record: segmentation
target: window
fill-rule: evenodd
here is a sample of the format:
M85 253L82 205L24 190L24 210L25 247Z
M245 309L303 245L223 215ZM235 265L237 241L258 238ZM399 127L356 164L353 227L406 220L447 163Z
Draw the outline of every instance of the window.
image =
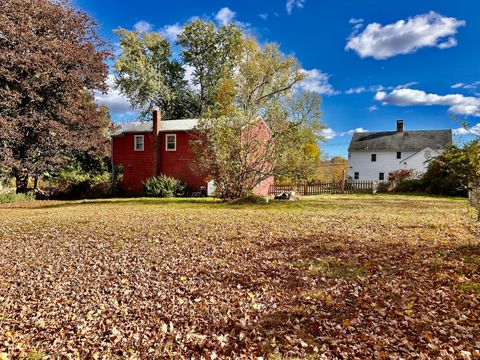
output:
M354 179L357 180L359 179L359 172L354 172Z
M176 151L176 134L166 134L166 151Z
M379 174L379 180L382 181L384 180L384 173L382 172L380 173Z
M397 152L397 159L401 159L401 152Z
M134 150L137 151L144 151L144 136L142 135L135 135L134 138Z
M372 162L376 162L377 155L375 154L371 154L371 160Z

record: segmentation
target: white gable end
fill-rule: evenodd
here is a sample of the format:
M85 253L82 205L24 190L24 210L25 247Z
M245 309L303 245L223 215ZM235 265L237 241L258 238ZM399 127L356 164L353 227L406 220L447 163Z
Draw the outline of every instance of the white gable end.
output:
M434 150L429 147L427 147L409 157L405 159L400 161L401 169L412 169L417 172L421 172L422 173L426 171L429 163L435 158L439 156L441 152L440 150Z

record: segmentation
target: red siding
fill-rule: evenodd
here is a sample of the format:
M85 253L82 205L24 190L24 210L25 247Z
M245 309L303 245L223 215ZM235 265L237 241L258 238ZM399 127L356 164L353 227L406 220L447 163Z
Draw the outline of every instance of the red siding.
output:
M121 136L116 136L112 138L113 143L112 147L113 153L113 163L123 165L123 187L127 192L138 193L143 192L143 182L153 175L153 164L152 133L128 133ZM134 135L144 135L144 151L134 151Z
M274 184L274 179L273 177L269 177L261 182L260 186L258 186L253 189L253 193L256 195L261 196L268 196L269 192L270 186Z
M193 169L195 157L191 149L190 141L194 138L192 134L184 131L175 131L173 132L162 132L159 134L160 138L159 144L160 148L160 165L159 173L174 177L183 181L194 191L200 191L200 186L205 186L205 191L207 184L205 177L196 173L195 169ZM176 134L176 151L166 151L166 134Z
M112 137L112 148L113 164L123 164L123 185L126 192L139 193L143 192L143 182L150 177L157 173L173 177L183 181L194 191L200 191L201 186L207 186L206 177L198 174L192 166L194 166L194 155L191 148L190 141L194 138L193 134L183 131L175 131L171 132L160 132L158 142L158 169L154 169L153 142L153 132L147 133L130 133ZM263 120L251 128L253 135L261 138L268 139L271 135ZM253 190L257 195L267 195L271 183L273 183L273 177L263 181L261 185ZM166 134L176 134L176 151L166 151ZM134 135L144 135L144 151L134 151Z

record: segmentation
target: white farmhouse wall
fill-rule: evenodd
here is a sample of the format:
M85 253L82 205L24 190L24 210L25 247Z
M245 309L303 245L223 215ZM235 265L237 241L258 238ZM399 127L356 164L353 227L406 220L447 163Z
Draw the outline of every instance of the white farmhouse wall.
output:
M439 156L440 152L429 148L425 148L412 156L411 157L401 161L402 169L414 169L416 172L423 173L426 171L429 163L432 159Z
M412 156L416 152L402 152L401 159L397 159L397 152L385 151L363 152L358 151L356 152L350 152L348 162L348 176L353 179L355 171L359 173L359 180L379 180L379 174L383 172L384 174L385 180L388 180L388 175L390 172L404 168L402 164L402 160ZM376 162L371 162L371 155L376 153Z

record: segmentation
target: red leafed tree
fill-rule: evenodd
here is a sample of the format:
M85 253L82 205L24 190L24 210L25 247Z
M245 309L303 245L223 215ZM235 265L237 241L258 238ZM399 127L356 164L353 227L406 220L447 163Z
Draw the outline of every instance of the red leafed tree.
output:
M29 177L36 176L65 162L68 157L78 152L101 155L108 151L108 142L104 132L108 127L104 110L93 103L92 90L105 91L108 68L105 61L110 55L109 46L96 34L96 24L89 16L73 7L69 2L44 0L0 0L0 172L16 178L17 193L26 191Z

